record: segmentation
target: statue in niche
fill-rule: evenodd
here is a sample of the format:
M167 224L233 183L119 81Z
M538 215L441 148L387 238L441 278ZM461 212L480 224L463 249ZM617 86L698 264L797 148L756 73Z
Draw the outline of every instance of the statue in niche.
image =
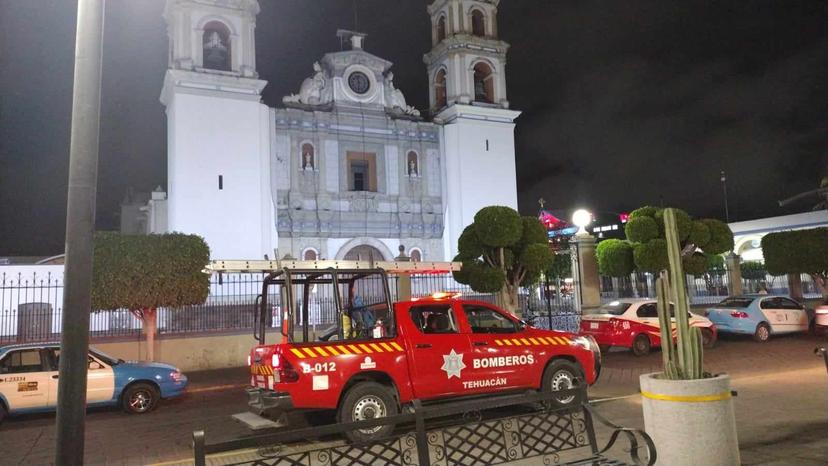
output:
M314 156L312 147L306 144L307 145L303 145L302 164L302 169L308 171L313 171L315 167L314 166Z
M407 105L405 98L401 90L395 88L393 82L393 72L389 72L385 80L386 105L392 109L397 110L407 115L419 116L420 112L412 106Z
M411 177L415 177L419 176L417 163L416 158L411 158L409 159L408 168L408 175Z
M330 91L327 86L328 81L323 70L318 62L314 62L313 67L315 74L311 77L305 79L301 85L299 93L283 97L283 103L299 103L309 105L320 105L328 103L331 101Z

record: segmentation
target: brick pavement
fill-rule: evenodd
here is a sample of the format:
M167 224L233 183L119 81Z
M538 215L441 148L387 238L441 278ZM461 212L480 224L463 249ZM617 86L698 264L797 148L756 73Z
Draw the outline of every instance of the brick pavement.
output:
M821 360L813 356L812 349L819 344L828 344L828 340L799 336L776 338L765 344L758 344L743 338L726 338L715 348L706 352L707 367L714 372L729 372L734 378L734 388L740 392L735 400L740 440L745 464L828 464L828 441L826 415L828 411L828 375ZM240 387L246 379L246 368L189 373L192 392L182 399L165 401L154 412L140 416L131 416L114 409L92 409L87 416L86 464L146 464L187 458L190 454L190 437L193 430L204 429L212 442L246 435L246 429L230 420L230 415L246 410L246 401ZM0 428L0 464L52 464L54 442L54 414L43 414L8 419ZM658 352L638 359L627 352L615 350L605 356L601 380L590 390L591 398L602 398L630 395L638 391L638 374L659 370L662 355ZM642 427L640 403L637 395L597 405L598 409L613 421L635 427ZM304 417L294 417L292 423L305 423Z

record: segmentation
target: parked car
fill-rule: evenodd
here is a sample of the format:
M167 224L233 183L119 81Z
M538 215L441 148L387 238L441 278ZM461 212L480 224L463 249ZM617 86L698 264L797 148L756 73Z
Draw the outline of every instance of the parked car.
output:
M740 295L726 298L721 302L707 309L706 316L716 325L720 332L752 335L757 342L764 342L769 340L771 335L778 334L800 332L807 332L809 328L809 319L808 314L804 306L788 296L760 295Z
M580 329L581 333L593 336L604 352L611 347L621 347L630 348L635 356L642 356L648 354L651 348L661 346L660 326L657 311L657 301L650 299L621 299L606 304L596 309L587 311L582 317ZM689 318L691 326L700 328L702 335L704 346L708 348L714 346L717 339L717 330L711 321L702 316L690 314ZM673 323L673 336L676 336L675 323ZM673 307L671 303L671 313L674 313Z
M183 395L188 382L187 378L175 367L167 364L147 362L129 362L111 357L91 347L88 357L87 406L120 405L127 413L140 414L152 411L160 399ZM58 366L61 349L58 343L39 343L6 346L0 347L0 423L7 414L19 414L54 410L57 403L58 381Z
M814 310L814 314L812 322L813 326L813 332L818 335L828 335L828 305L817 306Z

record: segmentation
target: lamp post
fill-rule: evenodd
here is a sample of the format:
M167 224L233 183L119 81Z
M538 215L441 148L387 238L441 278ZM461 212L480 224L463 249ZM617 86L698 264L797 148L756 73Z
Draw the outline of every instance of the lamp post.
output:
M720 180L722 184L724 203L726 223L729 223L729 215L728 200L728 196L726 184L726 176L725 171L721 170Z
M72 112L66 229L65 281L57 403L55 463L61 466L84 464L84 445L89 333L89 316L91 308L91 283L98 156L104 0L79 0L78 5Z

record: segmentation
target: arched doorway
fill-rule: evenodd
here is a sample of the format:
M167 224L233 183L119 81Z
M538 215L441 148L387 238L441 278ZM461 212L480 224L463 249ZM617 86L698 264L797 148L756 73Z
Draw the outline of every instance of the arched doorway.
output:
M345 260L354 260L367 261L371 260L376 261L383 261L383 254L375 247L367 245L359 245L349 250L344 257Z

